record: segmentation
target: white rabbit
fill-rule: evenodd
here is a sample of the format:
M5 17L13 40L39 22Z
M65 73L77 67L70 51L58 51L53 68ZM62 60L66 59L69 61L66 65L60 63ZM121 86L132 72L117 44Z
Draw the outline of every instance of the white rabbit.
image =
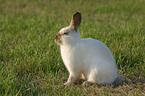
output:
M122 81L123 77L123 76L117 75L117 67L113 56L109 49L105 44L100 41L93 39L80 39L80 33L78 28L81 22L81 14L80 12L76 12L72 17L72 19L70 25L71 26L66 27L61 29L57 35L55 37L55 42L59 44L61 47L61 55L63 60L66 67L69 72L69 76L68 80L65 84L65 85L69 85L73 82L74 83L76 82L82 77L88 82L96 83L101 84L110 84L114 82L118 82L119 83Z

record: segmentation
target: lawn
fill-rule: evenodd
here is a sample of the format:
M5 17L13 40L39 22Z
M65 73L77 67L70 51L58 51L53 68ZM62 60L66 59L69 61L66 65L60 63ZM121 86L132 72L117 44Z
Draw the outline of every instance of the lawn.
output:
M128 96L136 95L145 96L145 51L145 8L145 0L78 0L38 0L0 0L0 95L3 96L15 95L19 96L24 95L44 96L48 95L52 96L63 95L69 96L84 95L97 95L104 96L117 95ZM105 43L109 48L113 54L117 64L118 70L118 74L126 75L126 80L123 84L118 86L108 85L99 85L93 84L88 86L84 86L80 84L67 86L62 85L67 81L69 74L63 63L60 53L60 49L58 45L54 42L54 38L60 29L64 27L69 25L71 18L72 14L77 11L80 11L82 14L82 22L79 28L82 38L92 38L97 39Z

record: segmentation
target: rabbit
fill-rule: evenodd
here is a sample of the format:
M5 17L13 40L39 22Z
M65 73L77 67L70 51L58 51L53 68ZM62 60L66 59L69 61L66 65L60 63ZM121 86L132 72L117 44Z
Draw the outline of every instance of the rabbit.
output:
M117 75L117 67L113 56L111 52L107 46L103 43L101 41L89 38L87 39L81 39L79 30L78 28L81 22L81 13L79 12L75 12L73 15L69 26L61 29L55 37L55 41L61 48L61 55L64 63L69 73L69 77L66 83L63 84L66 85L70 85L71 83L75 83L81 78L85 79L88 82L100 84L111 84L115 82L115 83L119 84L123 80L124 76L120 75Z

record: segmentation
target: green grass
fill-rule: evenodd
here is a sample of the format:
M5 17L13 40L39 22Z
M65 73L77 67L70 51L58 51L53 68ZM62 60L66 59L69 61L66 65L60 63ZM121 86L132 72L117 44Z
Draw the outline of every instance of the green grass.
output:
M120 95L124 96L129 95L129 96L136 95L145 95L145 65L144 61L145 49L145 43L144 39L145 29L145 0L78 0L73 0L71 1L65 0L5 0L0 0L0 96L15 95L44 95L42 96L48 95L52 96L61 95L92 95L92 96L96 95L100 96L105 95ZM117 63L118 69L118 74L122 74L127 77L127 81L121 86L113 87L113 85L109 86L104 86L92 85L86 86L78 85L64 86L63 83L66 82L69 74L64 65L61 58L59 46L54 42L54 38L58 31L63 27L68 26L72 15L75 11L81 11L82 15L82 21L81 25L79 29L81 33L82 38L92 38L97 39L105 43L110 49L114 56Z

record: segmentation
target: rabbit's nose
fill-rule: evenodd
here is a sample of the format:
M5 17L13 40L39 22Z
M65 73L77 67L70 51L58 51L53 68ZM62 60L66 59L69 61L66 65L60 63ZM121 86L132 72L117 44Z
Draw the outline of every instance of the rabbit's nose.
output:
M55 38L56 40L58 36L56 34Z

